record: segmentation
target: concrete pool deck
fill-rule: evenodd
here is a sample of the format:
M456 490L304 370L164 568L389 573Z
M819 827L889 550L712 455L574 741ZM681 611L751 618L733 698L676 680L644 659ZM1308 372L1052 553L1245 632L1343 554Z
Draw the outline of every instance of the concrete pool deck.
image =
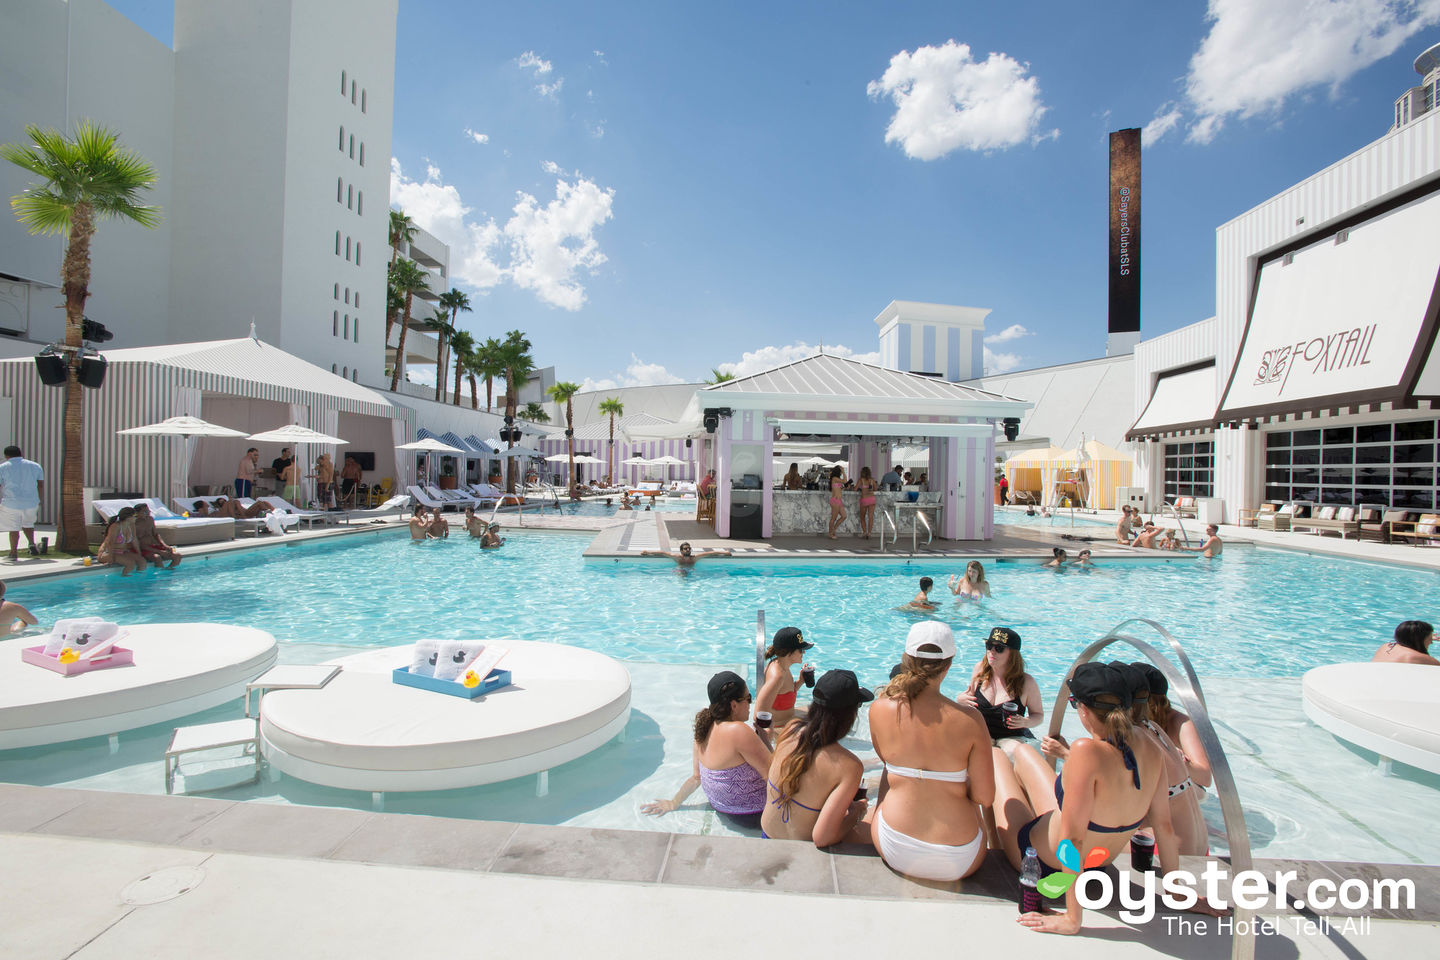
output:
M762 917L785 917L807 956L845 956L862 944L919 952L949 941L1020 956L1049 944L1016 923L1014 875L996 853L967 881L923 885L895 875L877 857L846 849L819 850L806 843L542 826L0 785L0 903L25 922L0 924L0 955L40 959L159 958L285 956L332 957L432 955L441 950L561 955L646 957L672 953L683 943L687 956L733 955L736 945L722 931L755 927ZM1416 882L1416 907L1402 918L1386 909L1347 914L1371 918L1363 928L1344 930L1344 909L1330 914L1330 930L1306 929L1303 916L1270 914L1276 932L1258 938L1258 957L1423 956L1440 932L1440 868L1272 861L1256 863L1264 871L1295 870L1303 881L1402 875ZM1087 912L1087 935L1053 948L1080 957L1229 957L1231 938L1210 918L1205 933L1183 932L1163 911L1147 924L1131 926L1109 910Z

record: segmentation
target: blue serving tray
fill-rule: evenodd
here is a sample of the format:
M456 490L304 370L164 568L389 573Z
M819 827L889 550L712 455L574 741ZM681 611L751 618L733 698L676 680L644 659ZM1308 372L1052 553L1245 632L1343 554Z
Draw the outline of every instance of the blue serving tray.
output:
M493 669L481 683L472 688L468 688L459 680L447 680L412 674L408 666L394 669L392 673L392 682L430 691L472 700L495 690L511 684L511 672L507 670Z

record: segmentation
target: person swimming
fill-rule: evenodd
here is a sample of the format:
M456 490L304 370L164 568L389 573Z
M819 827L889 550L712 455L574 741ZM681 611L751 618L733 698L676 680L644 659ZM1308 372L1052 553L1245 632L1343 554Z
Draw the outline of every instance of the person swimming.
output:
M902 611L911 612L932 612L938 608L931 602L928 595L934 584L931 577L921 577L919 583L919 591L911 601L898 609Z

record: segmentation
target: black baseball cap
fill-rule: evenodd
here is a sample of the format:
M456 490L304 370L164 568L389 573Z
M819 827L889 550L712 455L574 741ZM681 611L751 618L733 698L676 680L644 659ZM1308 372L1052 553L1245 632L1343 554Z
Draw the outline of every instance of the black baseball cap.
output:
M904 663L893 665L889 673L889 679L893 680L904 671Z
M1019 651L1021 647L1021 637L1019 633L1008 627L999 626L992 629L986 638L987 642L1002 642L1012 650Z
M801 629L793 626L779 629L774 635L772 641L772 646L777 653L790 653L799 650L808 650L814 647L814 644L804 641Z
M1112 661L1108 665L1116 670L1126 679L1132 704L1141 701L1147 701L1149 696L1149 681L1145 672L1139 664L1131 664L1118 661Z
M1131 665L1135 668L1143 672L1146 677L1150 694L1164 696L1168 694L1168 681L1163 672L1152 664L1144 662L1138 662Z
M1127 708L1131 706L1130 686L1128 678L1110 665L1092 661L1079 665L1068 681L1070 694L1083 704L1093 706L1097 703Z
M847 709L875 699L872 692L860 686L855 673L849 670L831 670L818 679L811 699L817 705L835 709Z
M712 677L707 686L707 691L710 703L716 705L733 701L742 697L747 689L746 683L742 677L732 671L721 671Z

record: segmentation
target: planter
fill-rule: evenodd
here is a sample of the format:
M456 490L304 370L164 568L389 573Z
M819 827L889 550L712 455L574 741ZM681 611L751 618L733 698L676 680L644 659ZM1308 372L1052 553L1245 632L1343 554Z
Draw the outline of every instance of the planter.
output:
M457 478L453 476L441 476L438 481L439 488L443 490L452 490L457 488Z

